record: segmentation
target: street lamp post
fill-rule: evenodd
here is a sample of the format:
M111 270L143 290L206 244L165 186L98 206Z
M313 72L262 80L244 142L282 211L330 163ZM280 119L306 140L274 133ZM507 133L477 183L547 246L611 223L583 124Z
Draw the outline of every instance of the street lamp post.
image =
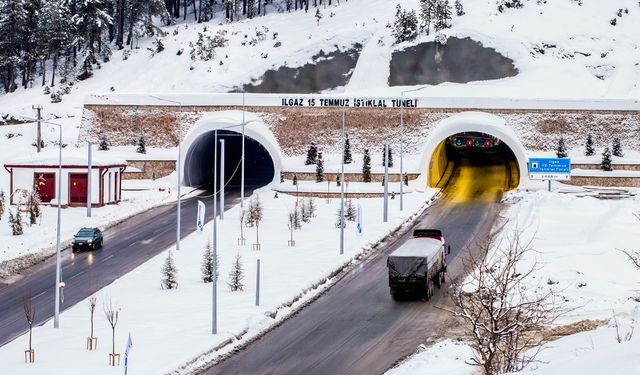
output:
M344 105L342 107L342 144L341 167L341 195L340 218L340 255L344 254L344 223L345 219L344 210L344 187L345 183L344 168L345 141L345 115L346 111Z
M404 129L403 120L404 98L404 94L411 92L419 91L428 87L429 86L423 86L418 88L407 90L401 92L400 113L400 129L401 133L400 148L400 211L403 211L403 205L404 197L403 193L404 179L403 158L404 148Z
M56 250L56 270L54 316L54 328L59 328L60 299L61 277L61 200L62 193L61 191L62 169L62 125L57 123L41 120L39 117L39 122L55 126L59 128L59 160L57 182L57 192L56 196L57 204Z
M92 217L91 207L92 209L92 145L91 141L87 141L88 153L88 169L87 174L88 172L87 183L87 217Z
M179 251L180 250L181 228L181 187L182 183L181 168L181 149L182 127L181 116L182 118L182 104L181 102L168 99L152 95L150 96L158 100L176 104L179 106L180 110L178 117L178 147L177 174L177 216L176 239L176 250Z
M245 93L243 90L242 97L242 142L241 149L242 147L241 168L241 196L240 207L244 209L245 175Z
M57 183L57 188L58 192L57 197L57 219L56 242L56 273L55 296L54 326L54 328L59 328L60 298L61 276L61 242L60 238L61 226L61 197L62 193L61 190L62 168L62 125L46 122L49 124L58 126L59 130L59 163Z
M212 240L213 238L212 255L212 269L215 274L217 266L217 258L217 151L218 147L217 130L214 133L214 167L213 208L213 233ZM217 278L214 273L212 284L212 334L217 334Z

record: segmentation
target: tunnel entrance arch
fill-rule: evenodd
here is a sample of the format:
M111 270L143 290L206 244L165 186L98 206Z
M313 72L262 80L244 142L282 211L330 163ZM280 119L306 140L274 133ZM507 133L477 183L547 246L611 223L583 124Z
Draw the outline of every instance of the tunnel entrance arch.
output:
M209 181L213 170L213 163L214 133L218 130L218 139L225 139L225 180L229 181L234 175L237 180L240 176L241 142L243 116L242 111L221 111L206 114L190 129L182 143L183 155L180 167L182 172L182 184L189 186L200 186ZM265 185L275 181L282 169L282 153L274 136L261 119L253 113L245 112L244 117L245 125L244 129L245 137L245 182L249 185L258 173L263 182L257 185Z
M441 120L429 134L426 140L420 166L421 173L420 178L424 180L427 186L433 187L444 172L444 166L441 159L444 154L443 143L447 138L456 134L477 132L494 136L504 143L513 153L516 159L519 173L518 187L527 186L527 164L528 160L526 150L513 130L506 125L506 121L502 117L484 112L463 112Z

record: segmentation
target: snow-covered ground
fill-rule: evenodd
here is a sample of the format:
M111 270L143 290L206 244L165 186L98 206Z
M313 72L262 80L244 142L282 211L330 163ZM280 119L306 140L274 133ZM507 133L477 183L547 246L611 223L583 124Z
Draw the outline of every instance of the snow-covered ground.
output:
M122 372L122 367L108 367L107 357L111 347L110 329L102 312L103 302L109 299L121 310L116 336L116 352L123 353L128 333L132 336L134 347L130 355L130 373L158 374L172 370L230 338L248 329L245 340L270 326L330 283L322 281L333 271L350 262L355 255L370 249L378 240L408 220L428 202L436 190L407 194L404 214L400 212L397 204L392 204L388 223L381 222L382 198L353 200L363 208L363 236L357 236L355 223L349 221L345 233L345 255L339 255L339 231L335 226L339 200L316 199L317 216L295 233L296 247L288 247L289 231L287 227L287 213L295 207L295 197L282 194L276 200L271 190L264 188L256 192L264 206L264 219L260 227L261 251L251 251L256 237L256 228L244 228L247 246L237 246L240 228L238 205L227 212L218 229L220 272L218 291L218 335L211 335L211 284L204 284L200 279L204 245L211 239L211 223L205 227L205 234L194 233L183 240L180 252L173 252L178 269L179 289L163 291L160 286L161 268L167 253L157 256L102 290L98 294L98 308L96 312L96 334L99 338L98 351L90 352L84 348L89 328L89 317L86 300L62 313L60 330L54 329L51 321L33 331L37 362L32 365L25 364L22 357L28 337L22 336L0 349L3 373L30 374L73 373L114 374ZM245 273L243 292L230 292L227 283L232 261L240 253ZM256 259L261 260L261 304L255 307ZM308 288L312 289L290 307L283 306ZM311 287L318 283L322 284L317 290ZM208 356L213 357L221 353L213 353Z
M0 96L0 112L16 115L33 114L32 104L42 104L46 115L77 113L87 92L162 92L227 92L233 87L259 77L267 70L285 65L291 67L302 66L321 50L329 51L359 43L364 45L361 59L355 69L352 80L342 89L350 94L377 95L398 95L405 87L388 87L389 62L393 51L406 45L395 46L388 25L393 19L396 3L408 9L418 9L418 0L353 0L323 9L324 17L317 26L314 13L273 14L230 24L206 23L188 23L163 28L168 36L162 38L166 50L154 56L146 49L153 46L151 38L140 40L139 49L133 50L127 60L122 59L123 51L115 51L110 62L104 64L91 79L76 83L60 104L52 104L40 86ZM453 17L453 28L442 31L444 35L472 38L514 60L520 74L511 78L462 84L446 83L431 87L420 94L433 97L578 98L638 98L640 94L639 75L640 51L638 47L640 10L637 3L629 0L593 1L580 2L564 0L542 2L526 1L523 8L498 12L495 0L463 1L466 15ZM192 62L189 56L189 42L196 42L198 32L213 35L220 30L227 30L228 46L217 50L214 60ZM255 37L256 31L267 27L267 38L254 46L241 44ZM612 26L609 22L620 8L630 10ZM416 43L434 39L433 34L420 36ZM280 47L274 48L275 41L282 42ZM535 51L540 48L546 49L544 54ZM186 52L179 55L175 53L182 49Z
M576 373L587 375L604 373L617 374L634 374L640 367L640 338L635 330L640 322L640 305L631 299L640 288L640 270L635 269L621 250L637 250L640 239L640 221L634 214L640 212L640 198L636 197L622 200L600 200L590 197L582 197L554 192L536 191L511 193L506 200L513 203L506 214L510 221L503 233L510 233L516 226L523 231L524 238L533 238L532 247L537 251L524 261L537 260L540 267L529 281L532 287L553 282L566 302L566 306L572 310L556 323L567 324L586 319L600 319L610 321L606 326L595 330L576 334L548 343L539 358L542 362L529 367L536 374L553 374ZM472 374L474 369L463 362L471 356L471 349L463 343L449 341L441 342L421 352L399 367L387 373L395 375L429 372L433 369L445 368L456 374ZM622 343L617 343L616 320Z

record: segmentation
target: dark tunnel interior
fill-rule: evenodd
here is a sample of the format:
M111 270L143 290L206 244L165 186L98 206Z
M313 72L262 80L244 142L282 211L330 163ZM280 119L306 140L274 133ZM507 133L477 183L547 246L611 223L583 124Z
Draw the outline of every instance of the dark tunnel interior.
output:
M187 152L184 165L184 181L185 185L209 190L213 190L214 158L214 150L216 135L216 131L212 131L203 135L196 141L192 145ZM272 181L274 177L275 169L273 161L267 150L258 141L245 136L245 188L256 188L266 185ZM218 163L220 167L221 155L220 139L225 141L225 156L224 171L226 186L231 187L240 186L241 180L242 134L225 130L217 130L218 146ZM218 168L218 184L220 180L220 168Z
M510 163L517 160L515 155L511 149L503 142L497 138L487 134L476 132L468 132L452 135L446 141L445 148L448 159L457 162L464 161L476 166L490 165Z

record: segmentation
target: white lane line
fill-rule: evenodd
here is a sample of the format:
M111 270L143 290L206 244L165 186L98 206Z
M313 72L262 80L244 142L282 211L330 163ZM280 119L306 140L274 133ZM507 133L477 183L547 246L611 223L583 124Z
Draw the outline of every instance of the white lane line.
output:
M68 278L70 280L85 273L85 271L80 271L82 272L77 273L72 276Z
M112 255L114 254L110 255L107 257L103 259L102 259L101 263L102 262L106 261L110 259L115 255Z
M39 297L40 296L44 295L46 292L47 291L44 291L36 295L31 298L32 300Z

